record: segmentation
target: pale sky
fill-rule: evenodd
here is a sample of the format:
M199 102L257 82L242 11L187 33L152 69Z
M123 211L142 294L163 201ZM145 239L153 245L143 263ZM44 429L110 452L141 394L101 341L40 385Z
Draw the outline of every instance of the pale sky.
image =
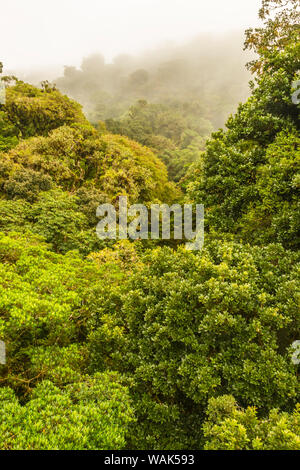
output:
M202 32L220 32L244 29L258 24L258 11L262 0L58 0L0 0L0 59L9 69L53 65L79 65L83 56L100 51L109 63L115 55L122 53L135 54L162 44L166 41L173 41L180 44L196 36Z

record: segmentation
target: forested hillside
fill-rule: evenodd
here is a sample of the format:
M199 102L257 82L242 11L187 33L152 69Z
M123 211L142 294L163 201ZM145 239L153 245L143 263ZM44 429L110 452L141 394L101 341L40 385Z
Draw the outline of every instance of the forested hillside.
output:
M229 112L233 111L237 103L248 96L248 86L249 74L244 65L254 54L242 52L243 32L221 33L217 35L203 33L193 40L183 45L168 44L135 56L124 53L113 58L112 63L107 63L101 54L93 54L83 58L80 67L65 66L63 75L54 80L58 88L81 103L89 118L93 122L118 117L137 101L142 99L158 104L183 106L187 103L193 103L195 113L200 108L197 115L211 121L214 128L222 127Z
M81 72L69 69L56 85L44 81L39 88L10 76L1 78L6 84L6 101L0 105L0 337L6 348L6 364L0 364L0 449L85 449L111 449L300 450L300 402L299 361L292 361L293 343L300 340L300 198L300 105L291 100L296 81L300 79L300 24L299 0L263 0L260 14L264 27L246 31L246 49L256 55L248 67L252 71L251 96L228 117L225 128L214 131L218 125L207 107L209 96L187 97L192 86L182 78L180 88L187 87L186 100L180 102L159 99L159 93L153 91L156 74L143 69L135 71L124 81L119 113L116 93L105 101L105 109L83 112L82 106L59 90L73 85L78 77L76 93L88 93L89 85L80 86L83 73L98 84L100 61L86 62ZM117 205L120 195L126 195L130 204L205 204L205 239L203 251L190 251L177 240L100 240L96 234L96 209L102 203ZM159 72L169 78L175 64ZM161 83L172 92L172 87L165 77ZM108 68L103 76L108 81Z

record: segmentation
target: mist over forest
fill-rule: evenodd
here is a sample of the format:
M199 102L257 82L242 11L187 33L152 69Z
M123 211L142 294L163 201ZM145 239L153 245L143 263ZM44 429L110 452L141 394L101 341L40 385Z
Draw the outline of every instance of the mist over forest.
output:
M184 176L187 166L196 160L205 147L205 142L211 133L224 125L228 117L236 108L239 103L246 100L250 93L249 82L250 74L245 65L253 57L252 53L243 51L244 33L240 32L219 34L203 33L192 40L181 45L169 43L138 55L121 54L115 57L110 64L106 62L104 56L99 53L92 54L83 58L80 67L66 65L61 76L56 77L50 82L61 91L81 104L84 112L90 122L97 127L104 125L110 132L127 136L152 149L167 166L169 177L176 182ZM43 72L37 70L34 75L28 76L27 80L37 83L43 78Z
M115 0L105 1L53 0L48 12L39 0L13 0L3 6L0 70L0 450L96 450L105 463L124 464L135 468L136 450L158 451L156 464L165 464L171 455L174 464L196 465L197 450L300 450L300 89L300 0ZM169 35L177 42L156 44Z
M135 101L143 99L151 103L173 104L178 103L194 103L200 116L210 121L214 129L223 126L229 114L234 111L239 102L244 101L250 94L248 83L251 76L245 66L252 56L249 52L243 51L244 31L214 34L204 33L185 43L179 44L170 42L137 55L120 54L108 63L100 52L83 57L80 67L67 65L59 72L63 67L35 68L28 71L24 70L8 71L15 74L21 79L37 85L43 80L47 79L56 84L59 90L81 103L86 114L92 122L113 118L119 118Z

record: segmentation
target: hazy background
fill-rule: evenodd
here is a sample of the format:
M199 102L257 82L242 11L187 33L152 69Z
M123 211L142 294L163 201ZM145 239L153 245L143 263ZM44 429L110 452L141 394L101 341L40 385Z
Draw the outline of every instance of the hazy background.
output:
M1 49L0 58L8 69L21 69L32 70L37 67L56 67L57 73L65 65L79 65L83 56L100 51L109 63L119 53L134 54L170 41L179 44L192 38L203 32L211 32L215 34L226 31L239 30L258 24L258 11L261 0L84 0L53 0L49 2L38 0L10 0L1 2L1 18L0 39Z
M4 65L4 74L14 74L20 79L38 85L43 80L51 81L64 93L81 103L88 118L94 123L121 118L122 122L108 124L109 130L127 134L138 141L149 142L130 128L140 128L144 118L145 126L150 117L147 113L154 113L156 123L167 112L169 122L176 112L180 119L188 122L187 127L194 130L197 121L197 133L202 136L209 135L212 130L223 126L229 114L235 110L238 103L245 100L249 94L248 84L250 76L244 65L250 60L249 53L243 51L244 29L259 25L258 12L262 0L53 0L49 3L38 0L11 0L1 4L0 59ZM128 122L132 105L143 99L155 105L163 105L164 108L138 108L134 122ZM163 125L154 132L161 134ZM181 126L172 122L169 126Z

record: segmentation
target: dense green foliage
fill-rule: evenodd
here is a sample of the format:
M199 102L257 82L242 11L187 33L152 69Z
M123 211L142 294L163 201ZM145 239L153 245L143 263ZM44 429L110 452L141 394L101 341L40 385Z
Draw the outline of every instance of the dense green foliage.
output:
M192 445L198 448L201 443L201 422L209 397L232 393L241 405L255 405L266 412L274 407L289 408L295 404L299 391L296 367L291 363L289 348L299 332L299 256L276 245L260 248L227 243L206 243L206 250L201 255L179 250L175 253L168 249L156 249L144 257L144 263L130 279L118 286L104 287L102 295L101 308L89 323L93 370L104 370L103 357L107 356L107 366L112 363L121 371L133 375L135 396L140 428L138 433L134 433L133 445L142 448L181 448Z
M170 178L177 182L184 176L188 165L196 161L204 148L206 139L212 131L212 126L210 122L202 117L203 111L199 103L186 104L181 106L177 104L169 105L149 104L145 101L140 101L130 108L127 114L119 120L115 120L111 119L106 121L107 128L114 133L125 135L153 149L166 164Z
M80 106L52 89L39 90L22 83L7 89L8 99L2 112L7 122L17 122L20 130L19 136L28 137L19 141L10 141L13 145L8 145L6 130L4 134L6 147L14 147L1 155L0 166L1 215L0 226L3 231L15 230L25 232L29 231L43 236L52 246L55 251L62 252L75 249L87 254L103 247L103 243L97 237L95 232L97 205L106 202L116 203L119 195L127 195L130 203L171 202L179 196L179 191L168 180L167 171L164 165L151 150L125 137L105 133L100 135L86 120L80 110ZM44 127L44 135L38 136ZM60 119L54 118L58 112ZM33 132L36 136L30 137ZM28 96L29 90L32 96Z
M13 147L18 143L18 134L19 134L18 130L9 120L6 114L0 109L0 151L4 151L8 150Z
M147 82L156 83L157 75L137 68L124 82L128 90L127 113L120 98L121 113L100 113L107 123L88 122L79 105L45 81L40 89L8 77L5 104L0 105L0 338L6 344L6 364L0 364L0 449L166 449L300 450L299 396L299 365L292 360L294 342L300 339L299 186L299 106L291 101L292 88L300 70L297 1L264 0L260 14L265 27L246 33L246 46L259 54L249 67L257 73L250 98L227 120L227 129L218 131L204 144L211 125L206 106L200 103L148 102L147 89ZM120 195L127 195L130 203L200 203L205 205L205 241L203 251L188 251L182 243L171 244L166 241L99 240L95 234L97 205L108 201L116 206ZM100 59L84 61L81 72L66 68L64 80L79 93L83 77L90 90L105 86L97 81L102 76L104 81L113 75ZM176 83L171 71L183 69L169 65L160 70L163 87ZM178 87L184 89L184 77Z
M70 191L78 189L96 189L101 192L103 198L116 198L121 191L125 191L131 202L136 201L147 202L156 198L160 200L172 200L175 192L172 185L168 183L167 174L164 166L160 161L151 151L124 137L107 134L100 136L93 129L81 130L64 126L52 131L48 137L35 137L23 141L3 157L1 164L1 173L3 184L3 192L9 197L20 197L30 200L34 199L34 194L55 186Z
M191 173L188 188L188 198L205 204L208 209L206 217L206 225L212 231L233 233L240 239L262 244L278 241L288 248L299 248L300 211L299 200L299 174L300 170L299 149L299 107L292 102L292 86L300 66L300 42L292 42L282 52L275 49L265 64L250 98L245 104L240 105L236 114L228 119L227 126L228 130L216 132L208 142L206 151Z
M8 87L6 91L5 114L18 130L21 137L26 138L35 135L45 135L51 130L61 126L76 123L81 124L85 124L86 120L81 110L81 106L77 103L71 100L54 89L46 87L39 89L31 85L18 81L14 87Z
M300 409L298 404L293 413L281 413L273 409L265 419L259 419L255 407L249 407L245 410L238 408L233 396L225 396L211 399L207 410L208 418L203 427L206 440L205 450L299 450L300 420Z
M43 450L64 449L69 450L118 449L123 448L128 424L132 419L132 413L127 390L118 383L118 377L112 374L98 374L93 377L88 377L86 381L67 386L62 390L48 381L41 382L34 390L31 395L30 400L25 406L21 406L10 388L4 388L0 390L1 405L0 417L1 441L0 450Z

